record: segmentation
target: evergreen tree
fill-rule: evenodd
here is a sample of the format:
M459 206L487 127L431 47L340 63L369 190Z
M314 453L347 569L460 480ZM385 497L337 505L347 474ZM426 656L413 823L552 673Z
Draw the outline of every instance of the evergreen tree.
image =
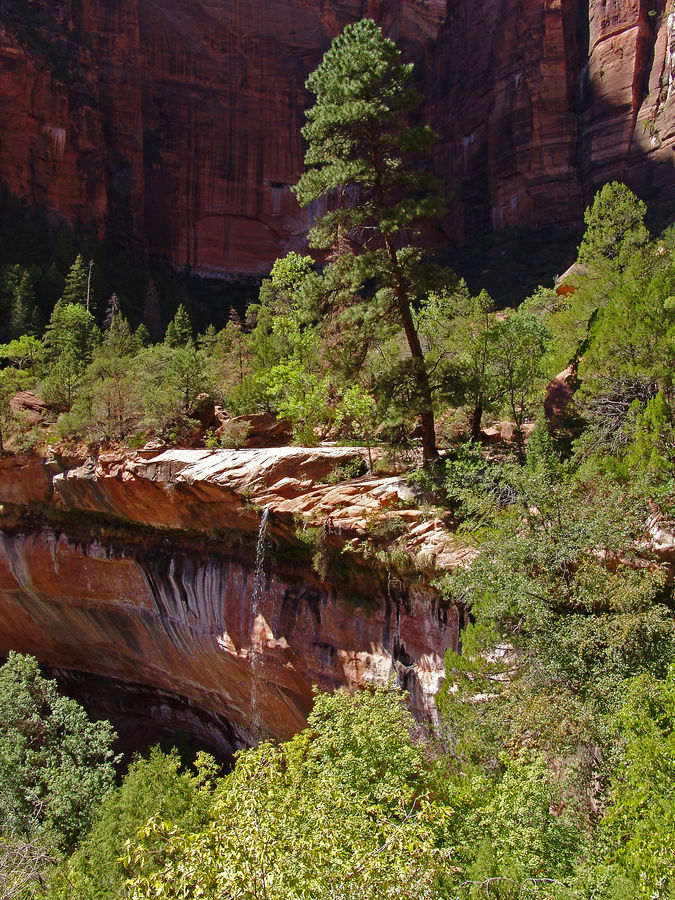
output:
M124 866L121 858L125 850L125 842L136 840L138 831L153 817L170 818L171 822L187 829L206 825L210 795L201 776L181 771L180 762L176 749L167 755L155 746L147 759L139 758L133 761L119 789L108 794L97 812L93 827L72 857L63 863L51 884L48 896L51 900L66 900L75 894L81 900L121 900L128 897L126 882L135 871ZM154 843L159 851L163 841L159 838Z
M649 233L644 222L647 207L624 184L613 182L605 185L596 195L592 205L586 209L584 216L586 230L579 248L578 258L580 263L588 265L591 269L624 268L637 250L643 248L649 240Z
M7 661L0 669L0 744L2 751L0 774L0 825L28 829L35 821L52 827L54 839L64 847L72 847L88 830L97 804L113 786L115 759L110 747L116 735L107 721L91 722L84 711L75 701L59 695L55 682L44 679L34 658L11 652Z
M120 314L120 303L116 293L113 292L109 299L106 310L106 313L104 321L104 326L107 331L109 331L116 316Z
M142 322L134 333L134 339L137 351L149 345L151 341L151 336L146 326Z
M0 339L9 340L15 336L12 325L13 312L15 299L24 269L19 265L5 266L0 274Z
M430 288L430 268L422 265L421 252L410 245L410 236L420 219L441 217L444 208L436 179L425 170L414 168L409 159L426 155L436 137L429 127L410 124L409 113L419 105L420 97L411 87L412 66L401 62L401 53L372 20L366 19L348 27L337 37L306 85L316 97L315 105L308 112L303 134L309 145L305 160L308 168L294 189L302 206L326 197L330 208L310 232L311 246L334 251L323 276L323 301L337 311L366 302L376 308L362 314L369 325L364 338L372 337L372 327L395 320L404 332L411 359L410 376L414 388L413 407L421 419L424 461L426 466L437 460L431 387L411 306Z
M134 355L138 348L138 343L126 319L117 311L112 316L103 340L103 350L106 355L120 358Z
M211 322L204 332L199 335L197 339L197 345L207 356L213 356L218 344L218 335L214 326Z
M585 212L586 231L579 247L578 262L582 265L575 277L575 290L551 316L550 323L554 339L552 355L556 372L585 355L588 337L599 314L612 298L615 292L622 289L622 282L627 276L634 281L645 277L651 268L654 257L649 245L649 233L644 222L646 207L625 185L615 182L606 185L597 193L593 203Z
M100 332L92 314L85 309L80 304L64 303L62 299L55 307L50 320L45 337L45 341L53 357L67 350L72 352L79 365L84 366L90 361L94 349L99 342Z
M35 334L33 329L36 307L36 301L35 290L30 273L26 270L23 274L15 293L13 306L11 314L11 330L14 337L19 337L24 334Z
M43 383L41 392L44 400L50 406L59 411L68 411L72 408L82 383L84 370L84 366L78 359L72 349L65 348L54 360Z
M229 357L234 366L239 384L243 381L245 372L247 368L249 360L248 337L245 333L242 321L237 311L231 307L229 318L226 327L224 331L229 343Z
M174 317L167 328L165 336L165 341L168 346L175 349L187 346L192 342L192 328L188 314L181 302Z
M81 254L78 254L67 275L60 303L65 304L77 304L86 306L87 302L88 285L89 277L89 268L82 258Z
M184 346L176 348L168 362L164 377L164 387L167 397L173 398L175 414L188 416L192 411L199 393L208 392L211 385L208 365L203 353L196 349L191 340Z

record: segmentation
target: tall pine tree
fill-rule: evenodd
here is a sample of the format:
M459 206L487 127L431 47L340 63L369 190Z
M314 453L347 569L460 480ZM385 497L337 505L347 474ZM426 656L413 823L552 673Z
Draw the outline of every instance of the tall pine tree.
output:
M308 112L303 134L309 145L305 160L308 169L294 188L300 203L306 206L324 198L328 209L310 231L310 246L332 250L323 278L327 302L337 310L367 302L371 309L362 318L369 323L396 321L403 330L410 353L410 375L413 387L414 409L420 418L425 466L432 464L438 457L435 441L432 392L412 308L430 286L434 272L423 264L421 251L410 242L421 219L438 219L445 211L437 180L424 168L415 168L415 161L425 158L436 137L429 127L411 123L409 114L419 105L420 97L410 85L413 65L401 63L401 53L372 20L366 19L347 27L333 42L318 68L310 75L306 86L316 97L316 103Z

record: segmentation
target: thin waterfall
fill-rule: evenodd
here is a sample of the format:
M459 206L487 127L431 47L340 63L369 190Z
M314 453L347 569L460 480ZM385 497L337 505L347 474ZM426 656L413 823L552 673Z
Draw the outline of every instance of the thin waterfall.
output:
M252 608L251 613L254 620L257 614L259 602L263 589L265 576L264 569L264 560L265 548L269 515L269 507L265 506L262 512L259 528L256 549L256 556L254 574L254 580L252 598Z
M252 682L251 695L251 722L253 730L262 740L264 736L264 730L259 711L259 704L258 691L260 676L260 653L255 644L255 634L256 624L259 612L259 606L265 582L264 561L269 515L269 506L264 506L261 516L256 547L256 554L250 616L251 623L250 642L250 666Z

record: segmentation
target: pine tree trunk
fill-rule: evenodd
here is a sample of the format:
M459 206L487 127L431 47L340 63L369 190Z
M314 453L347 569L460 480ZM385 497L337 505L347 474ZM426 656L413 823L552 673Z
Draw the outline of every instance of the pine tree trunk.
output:
M415 328L405 284L402 279L395 250L388 236L385 243L396 281L395 292L398 310L415 367L414 368L417 392L422 401L420 416L424 467L428 468L438 462L439 456L436 444L432 394L419 337Z

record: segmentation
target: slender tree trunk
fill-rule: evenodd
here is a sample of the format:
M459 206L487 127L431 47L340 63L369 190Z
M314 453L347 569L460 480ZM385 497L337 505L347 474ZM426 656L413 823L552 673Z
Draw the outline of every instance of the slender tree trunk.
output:
M422 436L423 464L426 469L438 462L439 456L436 444L432 394L419 337L415 328L406 287L401 275L395 249L389 237L385 237L385 244L392 266L394 276L396 280L395 291L397 306L413 361L417 391L422 401L420 415Z
M366 432L366 444L367 448L369 469L368 474L372 475L373 473L372 453L371 446L370 437L368 432Z
M481 401L477 401L474 407L471 418L471 442L480 442L481 438L481 423L483 410Z
M522 407L519 415L515 393L512 386L509 391L511 410L515 426L516 448L519 461L523 462L525 458L522 428Z

